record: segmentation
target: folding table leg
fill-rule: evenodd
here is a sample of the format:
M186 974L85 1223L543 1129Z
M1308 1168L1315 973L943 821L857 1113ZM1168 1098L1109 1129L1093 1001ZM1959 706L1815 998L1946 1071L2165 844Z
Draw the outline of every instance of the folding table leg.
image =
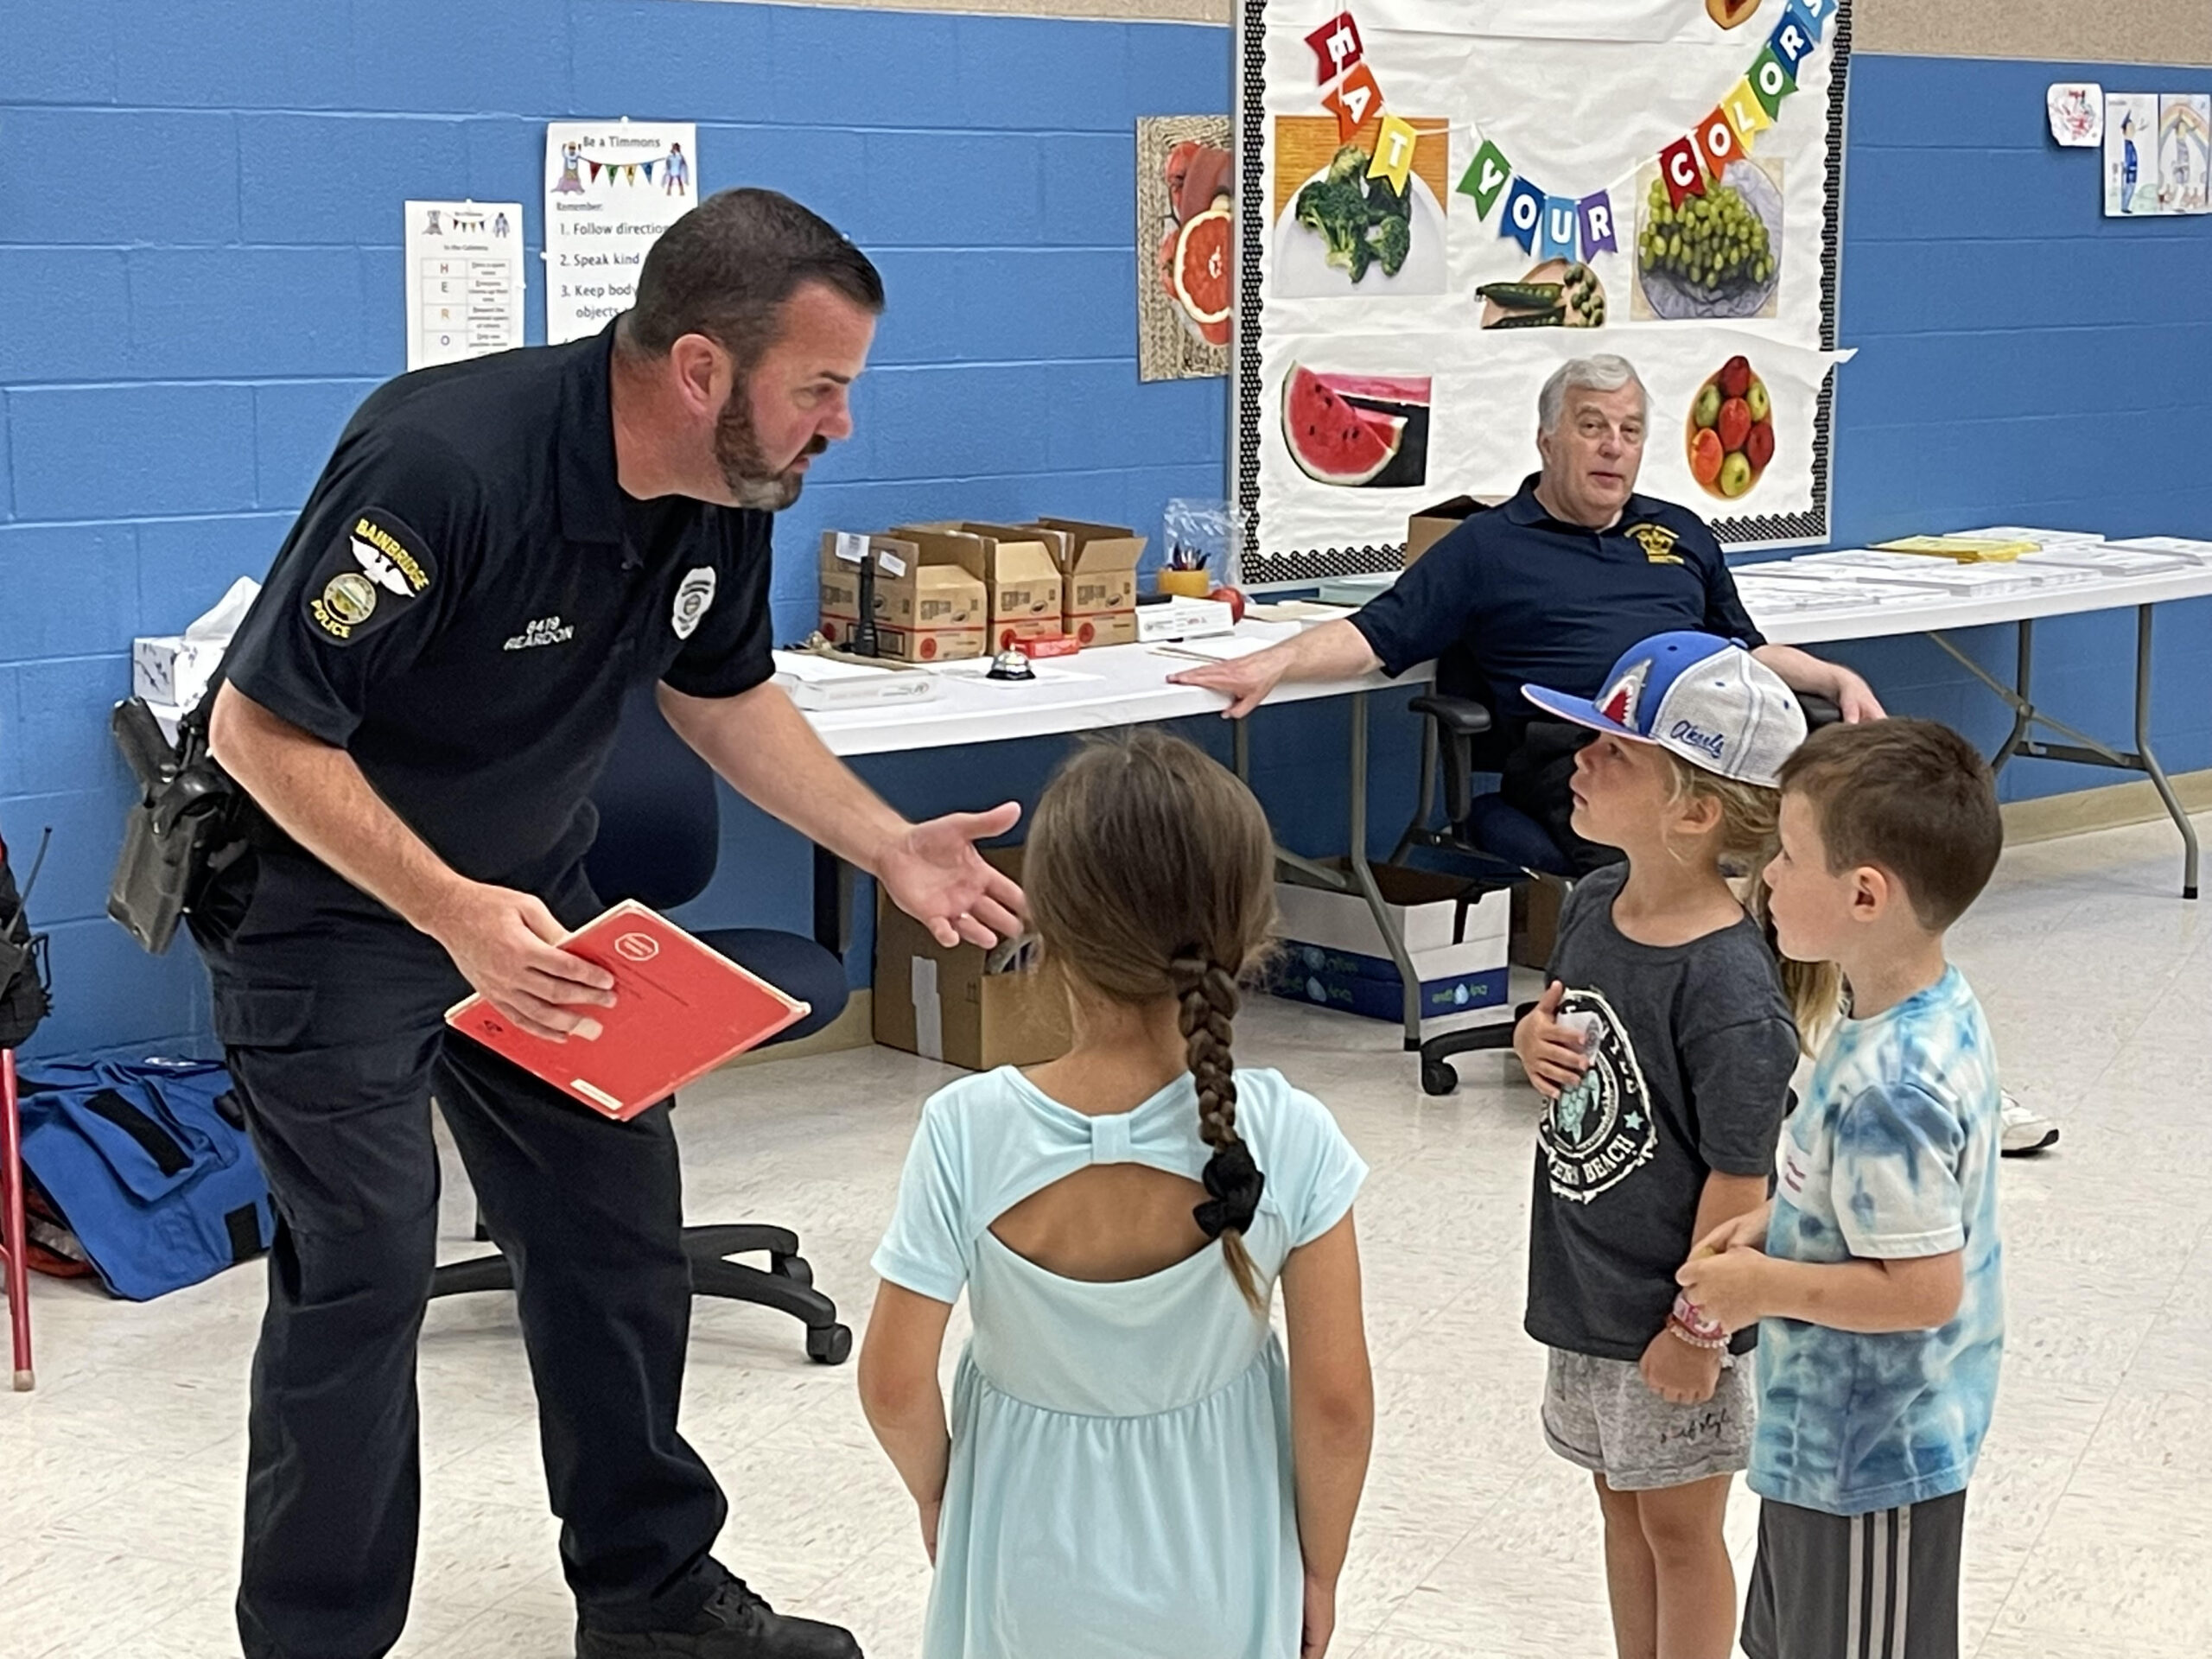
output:
M2138 606L2134 728L2137 755L2184 842L2183 899L2192 900L2198 897L2199 850L2195 830L2152 749L2150 739L2153 607L2147 605Z
M4 1250L6 1293L10 1308L13 1362L13 1389L27 1392L35 1387L30 1333L23 1167L22 1164L16 1071L13 1050L0 1048L0 1249Z

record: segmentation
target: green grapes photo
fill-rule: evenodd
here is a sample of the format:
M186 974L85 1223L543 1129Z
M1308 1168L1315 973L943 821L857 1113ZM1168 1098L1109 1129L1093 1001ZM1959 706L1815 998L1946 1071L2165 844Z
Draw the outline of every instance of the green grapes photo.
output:
M1662 177L1651 176L1641 200L1636 241L1637 266L1643 300L1653 315L1664 320L1739 318L1760 315L1774 296L1782 264L1780 192L1772 178L1759 166L1740 160L1729 165L1719 181L1708 181L1704 194L1687 196L1676 206Z

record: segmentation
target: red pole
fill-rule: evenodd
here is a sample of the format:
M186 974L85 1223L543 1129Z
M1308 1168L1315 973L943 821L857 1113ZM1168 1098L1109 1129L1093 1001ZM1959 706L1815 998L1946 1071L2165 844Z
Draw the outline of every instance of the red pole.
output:
M15 1391L29 1391L35 1387L30 1332L24 1191L25 1179L22 1161L16 1069L13 1050L0 1047L0 1252L4 1252L6 1287L10 1313Z

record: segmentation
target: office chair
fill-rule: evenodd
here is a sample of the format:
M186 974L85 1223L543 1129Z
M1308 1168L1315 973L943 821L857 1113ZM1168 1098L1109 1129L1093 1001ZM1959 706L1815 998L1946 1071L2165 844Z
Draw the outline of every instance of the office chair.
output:
M1503 766L1508 747L1488 706L1473 698L1438 694L1414 698L1408 706L1423 717L1433 741L1425 741L1420 806L1389 860L1397 864L1414 845L1477 861L1474 891L1492 891L1544 874L1572 879L1573 864L1540 823L1503 799L1494 789L1478 794L1474 781L1478 772L1495 772ZM1517 1005L1512 1019L1445 1033L1423 1042L1420 1046L1421 1088L1427 1096L1450 1095L1460 1081L1450 1058L1462 1053L1510 1049L1514 1027L1531 1006ZM1809 730L1840 721L1840 709L1827 698L1799 693ZM1446 822L1442 828L1432 827L1436 777L1440 767Z
M592 796L601 823L586 864L594 889L607 904L631 899L663 912L694 899L711 880L720 848L715 775L704 761L667 726L649 685L632 694L625 707L615 747ZM683 1227L683 1244L690 1260L694 1294L754 1303L785 1313L806 1325L805 1351L817 1363L836 1366L849 1357L853 1338L830 1300L812 1287L812 1273L793 1231L768 1224L742 1224ZM842 1012L849 995L843 964L834 953L801 936L764 930L724 929L700 931L698 938L812 1006L809 1016L770 1039L771 1044L796 1039L827 1027ZM502 1254L495 1254L436 1268L431 1296L513 1288L512 1268ZM728 1259L734 1255L766 1252L766 1270ZM480 1219L475 1237L488 1238Z

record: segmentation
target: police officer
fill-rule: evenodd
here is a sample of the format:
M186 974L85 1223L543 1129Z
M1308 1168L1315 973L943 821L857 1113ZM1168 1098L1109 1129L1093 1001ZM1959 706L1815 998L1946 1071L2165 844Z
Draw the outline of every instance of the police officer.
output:
M1530 683L1596 696L1618 657L1641 639L1670 629L1696 629L1740 641L1794 689L1834 700L1847 721L1881 717L1881 706L1859 675L1792 647L1767 644L1743 608L1717 540L1694 512L1634 492L1646 441L1648 397L1632 366L1617 355L1570 360L1551 376L1540 393L1537 442L1542 469L1498 509L1471 516L1351 618L1319 626L1267 651L1170 677L1229 694L1228 716L1244 716L1283 680L1349 678L1380 667L1393 676L1438 658L1440 691L1479 697L1497 715L1509 748L1499 792L1544 827L1581 873L1620 856L1574 834L1569 824L1573 756L1589 734L1580 728L1541 719L1520 693Z
M524 1028L557 1039L611 999L607 974L554 946L601 907L582 872L595 821L586 795L609 751L627 688L651 683L671 724L742 794L864 870L943 940L987 943L1015 927L1019 893L971 845L1012 826L1018 808L908 825L830 755L770 677L771 515L797 498L811 458L852 431L847 391L863 366L884 295L872 263L818 217L777 194L725 191L671 226L642 264L634 307L596 338L410 374L373 392L346 427L232 651L210 718L213 753L266 818L256 852L224 873L194 922L213 979L214 1018L281 1215L253 1379L239 1629L249 1659L371 1659L400 1637L415 1564L419 1487L415 1350L433 1267L439 1174L429 1112L434 1093L468 1169L487 1228L513 1265L563 1567L579 1606L579 1659L679 1654L718 1659L845 1659L861 1650L842 1629L776 1614L709 1554L727 1510L721 1491L676 1426L691 1300L668 1104L620 1124L602 1119L443 1027L442 1014L474 987Z

